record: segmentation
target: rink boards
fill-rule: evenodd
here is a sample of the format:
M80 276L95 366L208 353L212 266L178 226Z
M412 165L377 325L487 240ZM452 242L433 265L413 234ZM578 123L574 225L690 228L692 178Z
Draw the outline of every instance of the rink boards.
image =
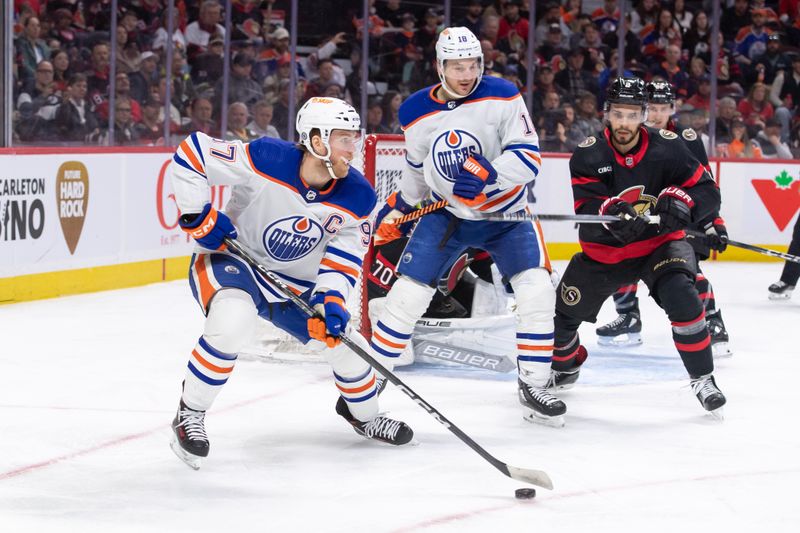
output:
M185 276L192 244L178 226L178 211L166 171L171 161L171 151L162 148L104 149L0 149L0 304L177 279ZM785 251L800 204L800 161L737 160L712 162L712 168L719 181L723 198L722 212L732 239ZM534 211L545 213L573 213L567 154L544 155L543 168L536 182ZM576 229L569 223L544 223L544 230L552 259L567 259L578 250ZM719 259L749 261L771 260L767 257L742 250L728 249ZM231 193L226 186L212 189L212 202L220 209Z

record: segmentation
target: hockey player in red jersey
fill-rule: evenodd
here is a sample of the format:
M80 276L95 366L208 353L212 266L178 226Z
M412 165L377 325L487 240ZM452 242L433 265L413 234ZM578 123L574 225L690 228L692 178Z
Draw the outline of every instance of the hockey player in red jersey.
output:
M683 230L696 221L706 220L719 209L719 192L711 176L673 131L644 127L647 108L647 97L644 82L637 78L618 78L610 85L605 106L606 128L583 141L569 161L576 214L620 215L621 221L602 225L580 225L579 236L582 252L573 256L557 288L553 367L556 386L568 386L577 380L580 365L586 360L587 352L580 342L578 328L583 321L594 322L604 301L620 287L641 278L648 287L651 295L670 318L675 345L690 376L692 388L703 408L718 415L726 400L712 376L714 365L703 304L695 286L696 264L694 253ZM660 216L660 224L649 224L649 214Z
M333 379L340 395L335 410L362 436L397 445L409 443L414 434L406 424L378 414L377 398L381 383L373 369L337 338L344 332L365 349L370 349L366 340L347 326L350 316L345 303L357 280L371 233L369 217L377 199L373 188L359 172L348 165L360 147L360 117L348 103L332 98L311 98L298 112L296 125L300 138L300 145L264 137L250 143L228 142L194 132L178 147L170 168L176 201L181 212L180 225L198 242L188 276L193 294L206 317L203 332L191 352L183 384L179 408L173 423L173 451L190 466L197 469L211 448L204 424L205 414L232 373L239 352L251 338L255 321L262 317L314 350L320 350L333 368ZM263 264L318 312L311 319L254 271L247 263L226 250L224 238L235 238ZM218 183L232 186L231 198L223 213L210 205L210 186Z
M689 238L688 242L692 245L698 262L696 285L705 307L707 324L711 338L713 356L726 356L731 354L728 345L729 337L722 318L721 311L717 309L714 293L710 283L700 268L699 261L708 259L711 249L722 253L726 248L727 231L724 221L717 212L705 220L690 224L691 229L707 233L705 238ZM694 157L711 173L705 148L698 134L693 129L680 126L671 118L675 112L675 94L671 85L665 81L651 81L646 86L648 98L647 125L654 128L668 130L676 133L687 146ZM640 331L642 326L637 295L638 281L621 287L614 295L614 301L618 316L611 322L597 329L599 344L623 346L641 343Z

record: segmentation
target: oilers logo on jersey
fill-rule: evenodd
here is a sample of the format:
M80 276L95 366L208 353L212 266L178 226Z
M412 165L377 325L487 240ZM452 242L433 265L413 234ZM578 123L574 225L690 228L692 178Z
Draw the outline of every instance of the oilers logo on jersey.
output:
M285 262L292 261L302 258L311 252L321 240L323 233L322 227L315 221L308 217L296 215L277 220L267 227L263 235L263 242L265 249L270 256L276 260Z
M439 175L450 182L454 182L457 174L461 171L464 161L474 153L483 154L482 146L476 136L465 130L455 129L446 131L439 135L433 143L431 151L435 168Z

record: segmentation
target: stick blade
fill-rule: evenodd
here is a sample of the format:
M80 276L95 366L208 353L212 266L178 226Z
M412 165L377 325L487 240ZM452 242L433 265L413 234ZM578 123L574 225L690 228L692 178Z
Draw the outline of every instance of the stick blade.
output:
M507 466L508 472L508 476L515 480L524 482L550 490L553 490L553 484L548 474L541 470L537 470L514 467L515 466Z

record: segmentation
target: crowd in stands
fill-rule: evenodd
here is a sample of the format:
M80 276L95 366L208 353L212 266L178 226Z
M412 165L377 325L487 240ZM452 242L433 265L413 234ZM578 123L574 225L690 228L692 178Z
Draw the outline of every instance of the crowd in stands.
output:
M199 131L229 139L251 140L264 135L285 138L295 119L289 116L292 61L288 25L290 2L283 0L232 0L229 73L223 76L225 34L223 0L174 0L174 33L169 36L166 0L118 0L116 28L111 29L111 0L14 0L14 144L173 144L188 132ZM800 0L723 0L720 33L711 32L712 0L636 0L623 18L617 0L570 0L537 3L533 57L528 57L528 0L452 0L451 24L468 27L480 38L484 51L485 75L504 77L524 91L530 73L534 73L532 111L544 151L568 152L602 127L603 95L621 60L626 74L669 81L676 88L676 120L695 129L708 144L709 113L715 111L716 154L726 157L800 157ZM435 42L445 22L441 3L397 0L370 0L371 12L365 24L360 0L350 0L337 7L338 21L327 20L296 38L300 47L296 63L295 110L313 95L343 98L359 106L361 99L361 42L366 28L369 42L368 110L363 122L369 133L401 133L397 109L408 94L438 82L435 63ZM710 72L713 38L718 43L717 72ZM625 57L618 58L618 34L624 33ZM711 101L711 78L717 79L717 100ZM167 74L167 42L172 41L171 68ZM226 131L219 131L224 108L227 119ZM109 109L109 92L114 86L114 110ZM115 66L114 84L110 83L112 60ZM109 122L113 121L113 139L109 139ZM111 38L117 49L112 58Z

